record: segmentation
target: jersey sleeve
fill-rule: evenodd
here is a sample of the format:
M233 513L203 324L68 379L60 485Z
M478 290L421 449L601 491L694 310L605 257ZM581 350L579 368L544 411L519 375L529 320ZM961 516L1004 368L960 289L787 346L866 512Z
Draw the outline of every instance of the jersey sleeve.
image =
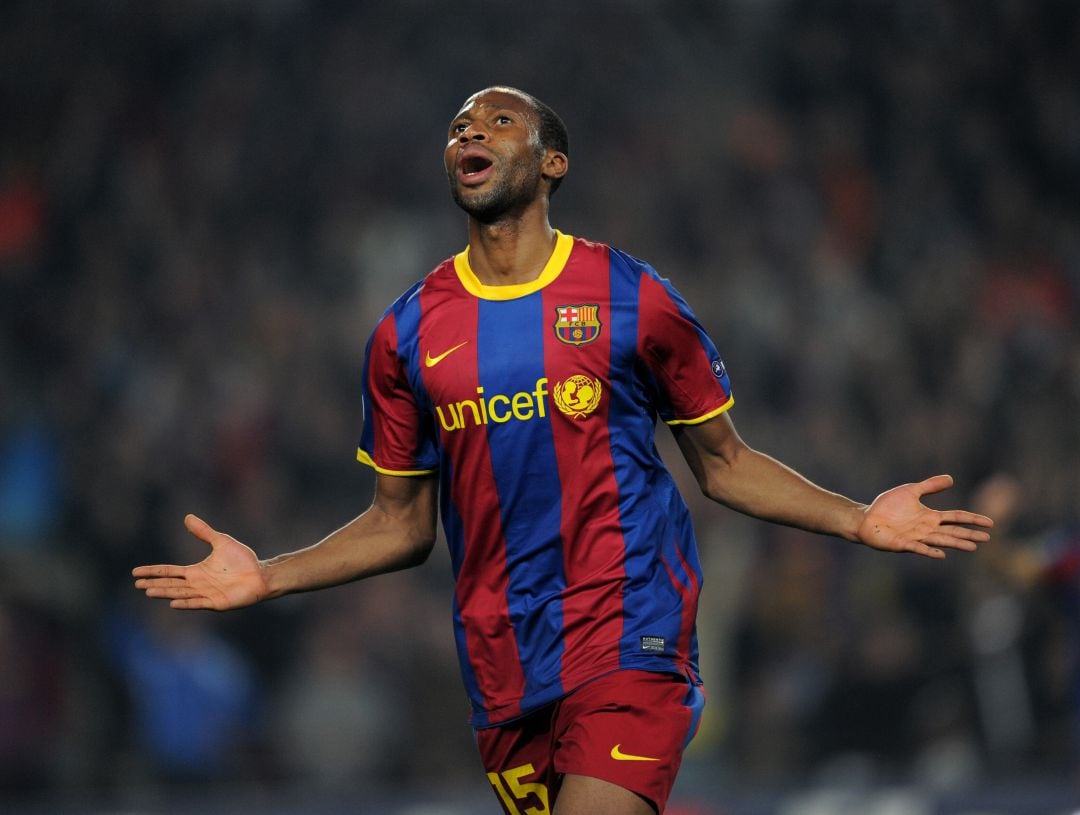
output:
M366 347L362 394L364 420L356 459L383 474L403 476L425 475L436 470L439 464L433 424L429 414L423 411L410 387L405 360L400 356L394 311L390 311L381 319Z
M649 269L641 278L639 297L638 355L652 375L658 388L657 409L659 417L668 424L695 424L703 422L726 411L734 404L729 377L719 352L685 300L668 281Z

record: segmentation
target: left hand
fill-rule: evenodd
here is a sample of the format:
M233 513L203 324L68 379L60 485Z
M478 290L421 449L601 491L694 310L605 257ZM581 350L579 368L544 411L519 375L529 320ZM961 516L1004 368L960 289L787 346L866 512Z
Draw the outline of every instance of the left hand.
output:
M978 543L989 541L989 533L983 530L993 526L993 520L983 515L961 510L936 511L927 507L920 500L925 495L940 492L952 486L954 480L948 475L938 475L918 483L901 485L879 495L864 511L864 516L857 533L858 541L874 549L891 552L909 552L937 559L946 557L945 549L976 551Z

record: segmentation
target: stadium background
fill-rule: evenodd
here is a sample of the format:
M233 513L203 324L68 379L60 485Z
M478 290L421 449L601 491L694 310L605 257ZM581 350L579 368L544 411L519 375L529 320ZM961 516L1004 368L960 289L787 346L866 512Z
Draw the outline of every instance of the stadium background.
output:
M733 416L744 437L830 487L867 500L886 486L949 470L959 481L946 503L992 511L1000 523L992 546L940 563L884 556L739 518L692 495L707 574L700 629L711 704L674 799L678 813L1049 813L1073 808L1077 765L1078 531L1080 497L1080 12L1073 0L816 0L651 0L539 4L225 0L6 0L0 15L0 806L11 812L274 812L469 813L494 809L471 744L449 630L449 577L441 548L423 569L226 615L174 614L131 589L133 564L201 558L179 522L191 510L269 555L311 542L366 507L372 479L352 458L360 424L358 365L366 335L390 299L465 241L463 217L449 201L439 159L447 122L467 94L492 82L523 86L557 108L570 126L572 173L554 200L553 223L569 232L611 242L651 261L688 296L724 354L739 399Z

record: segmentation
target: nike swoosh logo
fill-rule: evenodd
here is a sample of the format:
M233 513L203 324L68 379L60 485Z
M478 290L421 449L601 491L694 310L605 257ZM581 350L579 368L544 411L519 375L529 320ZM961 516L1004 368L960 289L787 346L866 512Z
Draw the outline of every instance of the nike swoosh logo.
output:
M427 352L425 359L425 365L430 368L435 366L448 356L468 343L468 341L463 341L463 342L434 357L431 356L430 351Z
M659 758L634 755L621 752L621 743L615 745L612 749L610 754L613 759L621 761L660 761Z

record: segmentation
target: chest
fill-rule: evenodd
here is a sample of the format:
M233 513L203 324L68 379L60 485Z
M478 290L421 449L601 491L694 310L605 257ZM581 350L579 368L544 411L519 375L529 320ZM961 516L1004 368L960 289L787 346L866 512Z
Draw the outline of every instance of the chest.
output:
M626 321L629 304L614 302L607 293L544 291L512 300L457 299L435 304L420 323L416 351L418 364L414 366L417 390L423 393L443 430L557 417L580 421L599 410L612 391L614 372L633 364L636 344L635 333L616 329Z

